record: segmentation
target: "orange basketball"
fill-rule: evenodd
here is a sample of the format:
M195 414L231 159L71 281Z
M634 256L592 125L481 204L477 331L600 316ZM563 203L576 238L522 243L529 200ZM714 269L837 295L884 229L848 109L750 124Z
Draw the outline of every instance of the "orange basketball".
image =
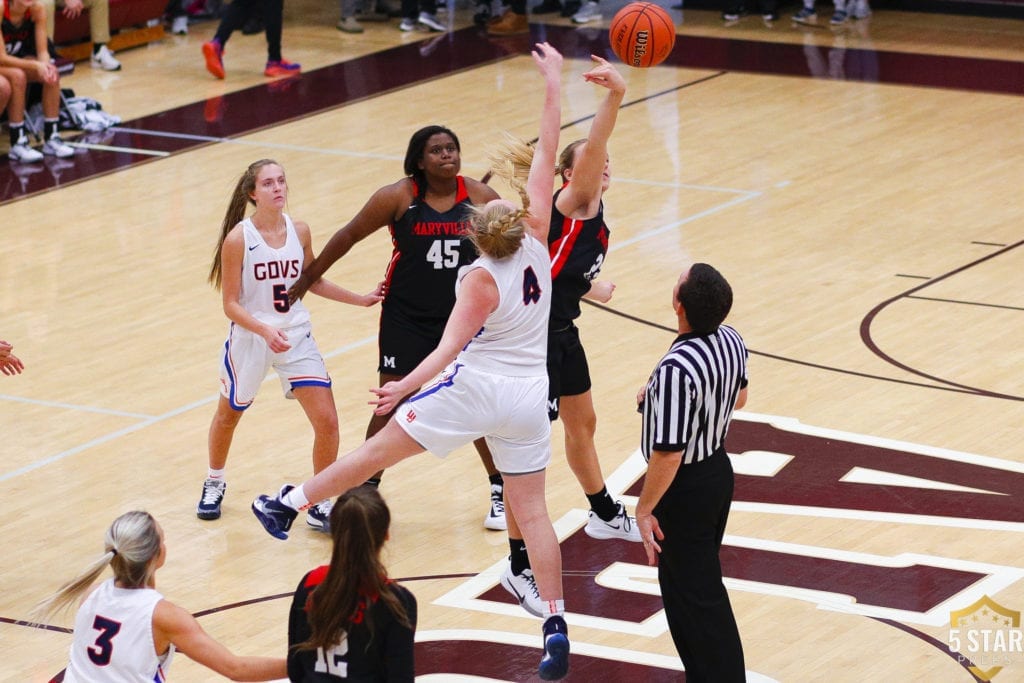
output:
M644 68L657 65L666 59L674 47L676 35L674 22L666 10L652 2L632 2L624 7L615 14L609 28L609 38L612 51L626 64L633 67Z

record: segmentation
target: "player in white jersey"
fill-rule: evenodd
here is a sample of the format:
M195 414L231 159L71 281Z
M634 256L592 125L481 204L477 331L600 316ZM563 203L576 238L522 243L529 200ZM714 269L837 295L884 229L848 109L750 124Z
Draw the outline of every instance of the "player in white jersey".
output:
M309 312L300 300L290 304L287 292L313 257L309 226L284 214L289 190L282 166L265 158L250 165L237 184L224 219L209 280L222 291L224 311L231 323L220 366L221 396L209 432L209 465L196 515L203 520L219 519L226 486L225 467L233 433L245 409L252 403L269 369L273 366L279 377L286 397L297 399L314 429L313 472L317 473L336 460L339 442L338 423L329 374L312 335ZM381 301L380 289L362 296L320 278L309 290L328 299L366 307ZM330 503L326 501L310 509L306 522L315 529L327 531ZM256 206L252 216L244 217L247 204Z
M107 530L103 555L86 570L37 607L32 618L38 622L73 605L109 565L115 575L91 591L77 612L69 661L63 680L67 683L163 683L175 651L179 650L195 661L235 681L264 681L287 677L286 659L281 658L239 657L209 636L188 612L168 601L155 589L156 571L164 564L167 552L162 529L152 516L142 511L132 511L119 516Z
M538 43L532 55L545 81L544 103L538 139L530 161L526 185L510 176L523 198L523 210L504 200L492 200L473 214L469 236L482 256L460 272L456 301L438 347L404 378L375 389L375 413L396 413L378 434L298 488L285 486L276 497L259 496L252 508L268 533L284 539L298 511L313 502L336 495L362 483L371 474L428 449L440 456L483 435L503 476L509 527L520 529L532 556L536 579L534 601L544 621L544 654L538 672L545 681L563 678L569 670L569 648L562 595L560 547L546 508L545 469L550 459L550 427L546 410L546 328L550 307L550 264L546 248L551 202L551 176L560 125L561 55L547 43ZM444 370L441 379L398 406L408 394Z

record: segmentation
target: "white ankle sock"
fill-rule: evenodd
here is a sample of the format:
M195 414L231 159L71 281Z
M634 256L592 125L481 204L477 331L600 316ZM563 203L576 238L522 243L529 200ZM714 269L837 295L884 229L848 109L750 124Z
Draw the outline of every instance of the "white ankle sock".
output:
M555 600L546 601L547 613L545 619L552 616L564 616L565 611L564 604L564 599L559 599Z
M290 490L282 499L282 502L288 506L298 511L304 510L310 506L310 502L304 493L301 484Z
M221 480L225 480L225 468L219 469L208 468L208 473L207 478L212 479Z

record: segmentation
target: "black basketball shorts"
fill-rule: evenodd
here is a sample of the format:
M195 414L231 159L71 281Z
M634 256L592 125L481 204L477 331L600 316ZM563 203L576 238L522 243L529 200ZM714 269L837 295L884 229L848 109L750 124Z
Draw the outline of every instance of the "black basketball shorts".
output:
M578 328L571 323L566 329L549 332L548 341L547 369L549 380L548 412L551 421L558 419L558 399L562 396L575 396L589 391L592 385L585 351L580 340Z
M382 311L378 340L379 356L378 373L405 376L416 368L419 363L437 347L443 333L445 321L433 322L422 322L412 321L403 316Z

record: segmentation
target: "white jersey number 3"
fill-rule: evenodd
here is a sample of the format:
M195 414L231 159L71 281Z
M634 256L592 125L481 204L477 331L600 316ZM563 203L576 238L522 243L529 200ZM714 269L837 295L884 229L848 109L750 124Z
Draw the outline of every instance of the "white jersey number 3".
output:
M427 252L426 257L436 270L454 268L458 266L459 260L459 252L460 240L439 240L434 241Z

